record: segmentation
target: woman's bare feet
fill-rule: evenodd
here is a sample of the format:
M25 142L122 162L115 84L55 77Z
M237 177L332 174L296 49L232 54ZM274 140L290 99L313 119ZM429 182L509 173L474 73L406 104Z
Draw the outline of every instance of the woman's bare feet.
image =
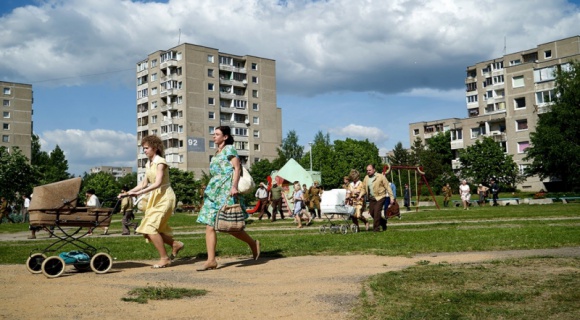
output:
M197 269L197 271L205 271L210 270L217 269L217 261L212 261L214 262L206 262L202 267Z
M159 262L158 263L153 265L151 268L156 269L165 268L171 265L171 261L169 257L165 258L160 258Z
M172 247L172 255L171 253L170 258L171 260L175 259L178 254L184 247L184 243L179 241L174 241Z

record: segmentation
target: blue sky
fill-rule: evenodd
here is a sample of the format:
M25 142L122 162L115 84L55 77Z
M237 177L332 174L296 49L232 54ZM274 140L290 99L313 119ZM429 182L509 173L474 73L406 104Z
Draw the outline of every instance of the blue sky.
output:
M0 80L33 84L34 94L34 132L40 136L44 151L51 151L57 143L66 153L71 173L79 175L97 165L136 166L135 64L152 52L173 47L180 41L216 48L227 53L260 56L276 60L278 100L283 116L283 135L294 129L306 148L317 132L329 133L332 140L349 138L373 140L384 154L399 142L409 148L408 123L466 116L464 80L466 67L503 54L505 41L507 53L533 48L539 44L580 34L580 1L552 0L473 1L469 0L331 0L327 1L287 0L200 0L136 1L114 0L3 0L0 8Z

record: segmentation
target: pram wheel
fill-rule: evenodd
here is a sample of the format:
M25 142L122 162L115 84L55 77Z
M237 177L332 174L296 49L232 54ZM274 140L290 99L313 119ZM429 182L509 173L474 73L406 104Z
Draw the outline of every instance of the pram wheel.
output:
M340 228L340 232L343 234L347 234L348 230L348 226L346 225L341 225Z
M101 252L102 253L98 253L91 258L90 263L90 267L92 271L98 274L102 274L107 272L111 269L113 260L112 258L109 254Z
M36 254L32 254L27 260L26 263L26 267L29 272L33 274L38 274L42 273L42 264L46 257L44 254L40 253L34 253Z
M321 227L320 225L319 232L321 233L325 233L327 228L326 225L322 225Z
M356 233L360 232L359 231L359 226L358 226L354 224L353 224L350 226L351 232Z
M43 261L42 266L42 272L46 277L50 278L54 278L58 277L64 272L66 264L64 260L58 256L51 256L53 257L49 257Z

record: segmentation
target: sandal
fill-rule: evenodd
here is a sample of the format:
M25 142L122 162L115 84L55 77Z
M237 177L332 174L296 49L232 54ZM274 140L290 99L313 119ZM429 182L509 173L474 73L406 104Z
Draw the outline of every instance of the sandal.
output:
M178 254L184 247L184 243L179 241L174 241L174 246L177 243L179 246L175 252L170 254L169 257L172 260L174 260Z
M171 261L168 257L167 259L162 258L162 259L159 260L165 260L169 261L165 264L155 264L150 267L153 269L157 269L169 267L171 265Z

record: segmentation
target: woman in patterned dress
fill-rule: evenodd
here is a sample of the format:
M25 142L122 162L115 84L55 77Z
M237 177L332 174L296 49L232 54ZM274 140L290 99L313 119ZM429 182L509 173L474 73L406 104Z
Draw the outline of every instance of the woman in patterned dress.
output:
M206 263L197 271L203 271L217 268L216 254L217 236L214 228L216 216L222 206L226 204L232 205L238 195L238 190L237 188L240 177L241 169L241 164L236 151L233 145L234 139L229 126L221 126L214 129L213 141L218 149L215 155L211 160L210 165L210 180L204 192L204 203L199 213L197 222L206 225L205 236L207 253L208 257ZM260 242L251 238L245 231L231 233L233 236L247 243L252 251L254 260L257 260L260 254Z
M147 203L144 209L145 214L136 232L142 234L148 241L152 243L157 250L160 256L160 261L151 268L165 268L171 264L171 259L166 250L164 245L166 244L172 247L172 252L171 257L175 257L184 246L182 242L173 240L172 230L168 224L169 219L173 213L176 202L175 194L170 185L168 166L164 157L164 150L162 142L160 138L154 135L150 135L143 138L141 144L144 152L149 160L146 165L146 174L141 184L126 192L119 194L119 197L128 196L138 196L149 193Z

